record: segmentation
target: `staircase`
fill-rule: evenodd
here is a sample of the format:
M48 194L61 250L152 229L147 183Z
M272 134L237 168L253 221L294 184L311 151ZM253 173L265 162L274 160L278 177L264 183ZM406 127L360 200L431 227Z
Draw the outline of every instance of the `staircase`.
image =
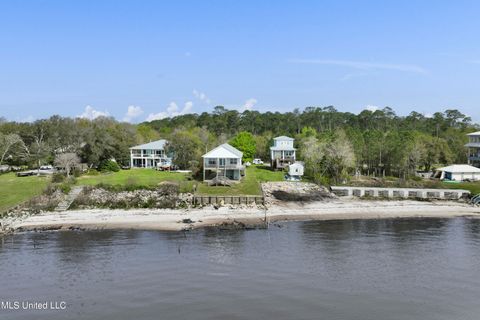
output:
M71 191L65 197L58 205L55 209L56 212L60 212L68 210L68 209L73 202L76 198L82 191L83 190L83 186L76 186L71 189Z

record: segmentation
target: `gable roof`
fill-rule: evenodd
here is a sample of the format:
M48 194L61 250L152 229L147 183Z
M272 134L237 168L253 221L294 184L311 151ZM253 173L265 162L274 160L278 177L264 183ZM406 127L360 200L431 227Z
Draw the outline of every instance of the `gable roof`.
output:
M138 149L157 150L162 150L164 149L166 144L167 144L167 141L163 139L155 141L153 141L148 143L135 146L130 148L131 149Z
M272 139L276 140L280 140L293 141L294 139L290 137L284 136L279 136Z
M295 163L289 165L289 167L304 167L304 163L300 161L298 161L294 162Z
M438 168L437 171L442 171L454 173L480 173L480 168L477 168L470 165L461 164L461 165L454 164L446 167Z
M471 136L476 135L480 135L480 131L476 131L478 132L475 132L467 134L469 136L470 136L473 135Z
M208 152L201 157L205 158L242 158L243 154L242 152L227 143L223 143L225 144L220 145Z

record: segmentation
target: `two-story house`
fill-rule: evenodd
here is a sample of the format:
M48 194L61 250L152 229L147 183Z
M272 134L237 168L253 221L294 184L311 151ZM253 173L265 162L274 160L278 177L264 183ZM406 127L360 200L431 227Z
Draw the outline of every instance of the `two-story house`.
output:
M171 166L172 162L171 158L168 157L166 153L166 146L168 142L162 138L161 140L155 141L140 145L135 146L130 148L130 164L131 168L154 168L164 166Z
M270 147L271 155L271 164L272 168L277 169L282 169L294 163L296 158L294 144L294 139L286 136L280 136L273 139L274 143L272 147Z
M243 153L229 144L225 143L217 147L203 155L203 180L208 181L216 178L225 177L234 181L239 181L245 174L245 166L242 165L242 161Z
M464 146L468 148L468 164L478 167L480 167L480 131L476 132L474 132L467 135L469 139L469 142Z

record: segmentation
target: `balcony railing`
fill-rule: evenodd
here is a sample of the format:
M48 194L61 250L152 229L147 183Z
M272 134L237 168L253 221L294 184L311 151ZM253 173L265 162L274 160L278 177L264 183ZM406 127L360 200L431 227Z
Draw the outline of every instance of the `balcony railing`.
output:
M131 156L137 158L168 158L164 155L158 154L140 154L132 153Z
M239 164L216 164L218 163L213 164L209 163L205 163L204 166L207 169L214 169L218 168L221 169L243 169L244 167L243 165Z
M287 156L283 157L283 160L281 156L274 156L273 160L278 160L276 159L280 160L289 161L294 161L295 158L292 156Z

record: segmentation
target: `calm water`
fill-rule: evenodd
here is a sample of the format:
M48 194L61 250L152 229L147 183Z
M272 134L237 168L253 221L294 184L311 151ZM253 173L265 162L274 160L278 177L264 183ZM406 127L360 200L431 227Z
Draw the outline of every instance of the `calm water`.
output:
M480 319L480 220L458 219L447 220L438 219L380 220L288 223L265 230L231 231L199 230L186 233L142 232L136 231L94 232L34 233L19 234L0 240L0 301L67 301L67 309L58 311L0 310L0 319L280 319Z

